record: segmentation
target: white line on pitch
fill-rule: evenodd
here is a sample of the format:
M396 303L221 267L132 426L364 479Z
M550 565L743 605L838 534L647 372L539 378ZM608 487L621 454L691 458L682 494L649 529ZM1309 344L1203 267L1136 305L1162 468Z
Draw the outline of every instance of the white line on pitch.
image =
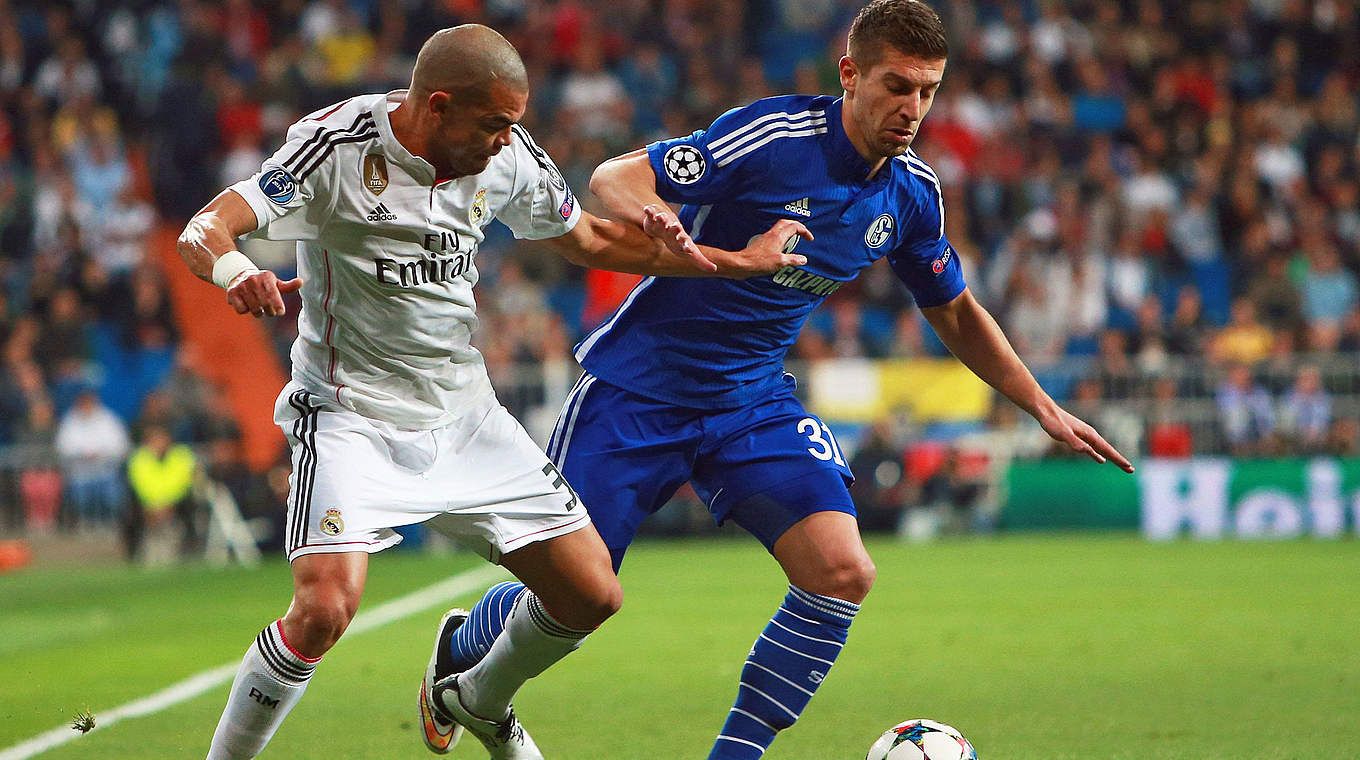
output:
M500 567L490 566L470 570L402 597L390 601L357 615L346 631L346 639L407 617L464 595L505 577L507 573ZM151 695L108 710L95 712L98 722L94 730L106 729L124 719L150 715L198 696L231 680L239 667L239 662L232 662L201 672ZM25 760L82 736L67 724L0 751L0 760Z

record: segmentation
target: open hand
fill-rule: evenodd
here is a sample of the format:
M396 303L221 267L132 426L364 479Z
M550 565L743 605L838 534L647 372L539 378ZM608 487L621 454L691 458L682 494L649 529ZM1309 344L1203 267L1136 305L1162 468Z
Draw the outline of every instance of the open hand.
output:
M642 229L650 236L661 240L669 250L677 255L693 259L702 271L714 272L718 269L717 265L704 256L675 214L667 207L650 204L643 208Z
M733 268L752 275L774 273L787 266L804 266L807 262L807 257L792 253L799 237L809 241L814 239L813 235L802 223L789 219L780 219L766 232L751 239L746 248L739 252L737 260L733 262Z
M1087 455L1097 462L1102 464L1110 459L1125 472L1132 473L1134 468L1130 461L1109 443L1090 425L1060 407L1055 407L1052 413L1040 416L1038 420L1043 428L1053 439L1066 444L1075 452Z
M283 315L286 311L282 295L296 292L302 287L302 279L296 278L282 282L272 271L264 270L242 275L232 282L227 290L227 302L240 314L252 314L258 318Z

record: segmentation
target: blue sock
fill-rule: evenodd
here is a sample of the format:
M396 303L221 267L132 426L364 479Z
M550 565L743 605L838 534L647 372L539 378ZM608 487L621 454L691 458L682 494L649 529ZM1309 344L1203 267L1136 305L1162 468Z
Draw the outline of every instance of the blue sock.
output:
M848 629L860 606L828 596L813 594L791 585L786 598L754 645L742 671L737 698L707 760L756 760L762 756L779 731L792 725L801 713L835 661L848 636Z
M484 657L503 630L505 622L518 597L526 591L525 585L516 581L506 581L491 587L486 593L471 609L468 618L450 638L450 650L456 670L462 671L472 667Z

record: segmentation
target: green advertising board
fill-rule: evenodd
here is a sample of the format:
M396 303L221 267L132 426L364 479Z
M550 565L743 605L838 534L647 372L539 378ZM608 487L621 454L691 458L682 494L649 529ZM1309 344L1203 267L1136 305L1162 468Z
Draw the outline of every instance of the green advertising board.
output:
M1360 460L1331 458L1234 460L1219 457L1170 460L1142 460L1134 476L1079 460L1016 462L1008 470L1001 526L1006 529L1141 529L1149 538L1168 539L1188 534L1199 538L1243 537L1264 538L1309 535L1328 537L1355 531L1360 522Z

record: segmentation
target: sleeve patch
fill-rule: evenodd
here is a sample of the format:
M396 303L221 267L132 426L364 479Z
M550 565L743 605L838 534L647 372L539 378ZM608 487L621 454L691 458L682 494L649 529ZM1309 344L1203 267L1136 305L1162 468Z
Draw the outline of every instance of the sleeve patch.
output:
M932 271L937 275L942 273L951 258L954 254L952 247L946 247L944 253L932 263Z
M701 152L691 145L680 144L672 147L665 153L663 160L663 166L668 177L677 184L684 185L693 184L703 177L707 169L706 162Z
M282 168L276 168L261 174L258 183L261 190L268 199L279 205L284 205L295 197L297 190L297 181L288 171Z

